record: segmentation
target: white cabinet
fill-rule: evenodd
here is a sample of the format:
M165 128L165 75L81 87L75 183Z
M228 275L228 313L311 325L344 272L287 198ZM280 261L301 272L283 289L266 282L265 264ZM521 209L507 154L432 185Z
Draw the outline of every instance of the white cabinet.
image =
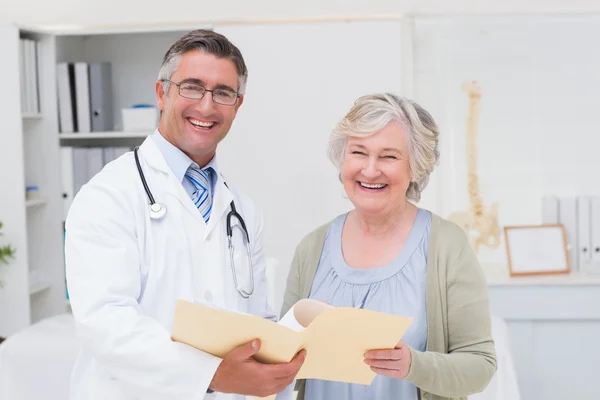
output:
M73 172L65 161L62 148L85 147L113 147L130 148L141 143L150 132L127 132L117 131L85 133L60 133L57 85L57 64L61 62L111 62L113 74L112 87L114 95L112 104L116 129L120 128L120 109L138 103L155 104L154 84L163 54L172 42L183 33L175 31L113 34L54 34L25 30L9 24L0 24L0 53L4 58L0 71L3 81L3 94L0 98L0 115L4 126L0 134L0 220L5 224L0 244L11 244L16 250L16 258L7 266L0 267L0 279L4 284L0 291L0 337L7 337L37 321L69 310L64 263L64 222L66 211L74 193L64 187L72 186ZM35 40L34 50L38 65L22 67L20 38ZM38 198L28 200L25 195L27 186L38 186ZM24 93L37 87L37 100L26 101Z
M16 258L0 270L0 279L5 283L0 292L0 335L5 337L41 319L65 311L65 293L64 264L62 246L62 202L60 189L59 144L57 133L54 68L55 40L52 36L18 29L10 25L0 25L0 52L3 56L0 71L3 81L3 94L0 98L0 117L4 124L0 137L0 219L4 224L4 235L1 239L16 248ZM20 38L34 39L37 64L30 64L29 77L37 71L36 81L21 80L21 72L27 68L20 68L21 53ZM26 109L22 103L23 94L28 90L24 85L37 85L36 109ZM28 186L38 186L39 198L27 201L25 193Z
M573 275L524 278L503 278L493 277L489 279L491 307L492 315L501 317L507 322L515 368L517 372L522 400L561 400L565 399L596 400L600 395L600 381L597 377L596 367L600 354L600 277Z

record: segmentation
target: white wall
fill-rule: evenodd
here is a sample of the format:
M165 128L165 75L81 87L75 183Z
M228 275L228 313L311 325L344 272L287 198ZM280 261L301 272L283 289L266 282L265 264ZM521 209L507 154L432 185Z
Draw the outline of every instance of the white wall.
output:
M520 17L418 18L415 23L415 98L431 111L441 126L441 164L437 173L438 195L435 210L445 216L456 210L466 210L468 206L465 146L465 130L467 111L467 97L460 87L465 80L477 80L482 86L481 114L479 136L479 171L481 191L485 203L500 202L500 225L541 223L541 198L545 195L573 196L578 195L600 195L600 182L597 177L600 166L600 139L597 121L600 87L600 55L589 46L600 33L600 18L596 16L564 16L560 17ZM482 262L505 262L505 251L503 243L499 249L491 251L484 248L480 255Z
M223 144L222 163L232 181L241 185L265 210L268 251L280 261L284 277L295 246L304 234L348 207L335 178L335 172L325 156L327 134L357 96L375 90L390 90L410 94L405 78L413 75L412 89L413 97L429 110L441 126L441 164L434 174L420 204L445 217L453 211L468 209L465 133L467 97L459 88L465 80L479 80L483 91L479 137L479 175L484 203L498 202L500 206L500 225L541 223L541 198L545 195L599 194L600 187L594 183L594 172L600 170L596 149L600 141L594 134L595 94L599 92L600 82L595 72L600 66L600 59L589 47L590 40L600 34L600 18L596 15L531 16L418 17L414 19L412 75L407 69L411 64L410 53L403 57L406 28L390 31L367 28L364 35L348 29L351 24L329 22L315 26L309 36L303 36L307 24L224 25L214 28L230 37L243 51L250 69L248 96L229 137ZM131 54L124 52L133 43L144 49L136 53L136 76L117 74L117 108L135 102L153 102L152 84L157 68L154 61L178 35L173 32L157 35L104 36L81 39L73 49L85 49L86 57L100 60L110 54L115 65L132 63ZM327 60L339 60L347 65L370 58L373 62L365 63L354 82L340 79L338 72ZM497 250L482 248L480 258L484 264L498 263L506 269L506 257L503 243ZM303 205L300 188L324 188L318 207ZM290 105L273 111L269 96L283 89ZM241 150L259 145L260 151L238 155ZM288 67L304 72L293 76L285 75ZM298 180L297 187L282 183L284 179ZM354 23L380 27L395 23ZM313 141L302 140L308 130Z
M172 1L167 4L161 0L83 0L0 0L0 19L32 25L45 24L93 25L190 23L211 21L238 20L361 17L372 15L397 14L402 13L431 14L548 12L564 12L600 10L600 3L596 0L461 0L370 0L354 1L328 0L307 0L290 2L277 0L250 0L212 1L184 0Z
M249 71L247 95L230 133L219 148L219 167L230 181L243 188L264 212L265 226L265 244L268 254L279 261L275 296L282 298L285 279L296 246L304 236L322 224L350 209L351 205L346 198L336 170L326 156L328 138L332 129L359 96L369 93L388 90L402 92L403 55L401 50L402 24L398 21L373 22L239 26L222 27L217 30L232 40L243 52Z

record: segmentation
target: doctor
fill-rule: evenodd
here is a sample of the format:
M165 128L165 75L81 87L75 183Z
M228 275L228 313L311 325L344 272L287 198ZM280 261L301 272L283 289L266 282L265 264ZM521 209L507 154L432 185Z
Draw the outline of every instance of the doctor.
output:
M218 144L226 136L243 101L247 70L240 51L223 36L210 31L196 30L181 37L165 54L156 85L156 95L161 114L158 130L146 140L137 151L126 154L108 165L80 190L71 207L66 224L66 264L68 285L80 346L79 355L72 375L71 400L196 399L210 398L229 399L241 397L233 394L264 396L280 392L292 382L305 358L304 351L288 364L266 365L252 359L261 345L257 340L241 346L222 359L172 341L170 335L176 299L212 303L217 306L275 319L267 300L266 262L262 247L262 219L254 204L221 175L215 156ZM231 218L232 252L228 246L227 217L233 206L238 214Z

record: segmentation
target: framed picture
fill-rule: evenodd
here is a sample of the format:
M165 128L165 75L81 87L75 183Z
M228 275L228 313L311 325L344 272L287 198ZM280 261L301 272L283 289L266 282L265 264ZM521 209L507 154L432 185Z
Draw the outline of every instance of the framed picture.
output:
M524 226L505 226L504 231L509 270L511 276L555 274L565 274L570 272L570 268L567 250L567 243L565 230L563 224L554 224L550 225Z

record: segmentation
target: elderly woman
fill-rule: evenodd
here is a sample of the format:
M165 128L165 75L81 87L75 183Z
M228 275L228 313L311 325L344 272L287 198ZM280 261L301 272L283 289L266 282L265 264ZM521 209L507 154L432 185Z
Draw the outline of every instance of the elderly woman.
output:
M300 381L298 399L399 399L403 400L464 398L485 388L496 371L496 361L491 329L486 282L465 234L458 226L412 204L418 200L438 159L438 127L429 113L413 101L390 94L377 94L361 97L332 133L329 145L329 157L338 168L345 191L355 208L309 234L298 245L288 278L282 311L282 316L301 298L314 298L335 306L356 307L415 318L413 323L395 349L366 352L365 361L378 375L370 386L316 380Z

